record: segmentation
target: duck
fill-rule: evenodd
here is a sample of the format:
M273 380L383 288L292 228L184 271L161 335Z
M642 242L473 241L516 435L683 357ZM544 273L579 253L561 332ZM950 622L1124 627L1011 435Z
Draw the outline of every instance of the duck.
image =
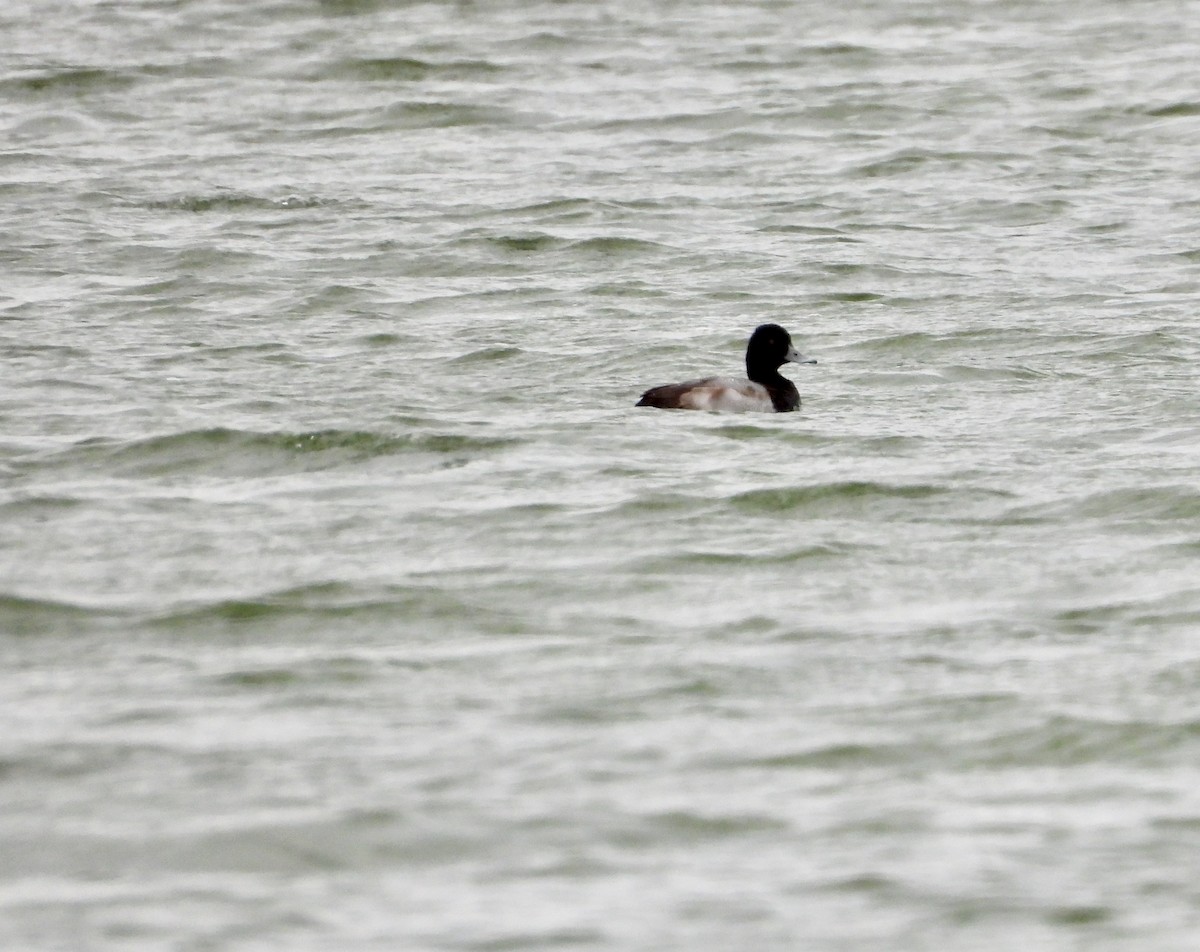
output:
M635 406L665 409L683 409L734 412L789 412L798 410L802 402L793 382L780 374L778 369L785 363L816 364L816 360L798 353L787 330L776 324L764 324L754 330L748 341L745 360L748 379L715 376L655 387L644 392Z

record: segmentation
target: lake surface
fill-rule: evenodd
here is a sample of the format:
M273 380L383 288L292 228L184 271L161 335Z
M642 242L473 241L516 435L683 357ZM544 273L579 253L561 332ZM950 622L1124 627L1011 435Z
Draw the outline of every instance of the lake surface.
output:
M1196 2L568 2L390 3L379 0L25 2L0 10L0 947L16 950L503 950L1194 951L1200 931L1200 7ZM646 387L710 373L740 374L747 334L762 322L783 323L818 366L785 368L805 399L799 414L723 415L633 409Z

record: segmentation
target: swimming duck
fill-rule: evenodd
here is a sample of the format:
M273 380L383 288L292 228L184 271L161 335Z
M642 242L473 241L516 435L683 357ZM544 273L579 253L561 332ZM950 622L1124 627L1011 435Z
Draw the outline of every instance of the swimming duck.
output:
M805 357L797 352L787 331L777 324L764 324L755 329L748 342L746 356L747 379L724 377L710 377L656 387L646 391L636 405L668 409L727 411L788 412L799 409L801 401L795 385L777 371L783 363L816 364L816 360Z

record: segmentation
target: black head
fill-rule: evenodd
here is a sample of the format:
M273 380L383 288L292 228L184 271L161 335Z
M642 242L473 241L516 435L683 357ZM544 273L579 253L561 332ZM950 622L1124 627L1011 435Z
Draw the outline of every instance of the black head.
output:
M814 359L807 358L797 352L787 331L777 324L764 324L755 329L748 342L746 357L747 374L753 380L765 374L774 375L778 368L787 362L802 363L816 363Z

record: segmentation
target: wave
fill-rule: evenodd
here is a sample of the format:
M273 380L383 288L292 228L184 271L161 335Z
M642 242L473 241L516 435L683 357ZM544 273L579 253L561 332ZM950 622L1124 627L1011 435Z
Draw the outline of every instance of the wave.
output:
M1146 109L1145 114L1152 117L1159 118L1190 117L1200 115L1200 102L1194 101L1180 101L1165 105Z
M467 206L465 218L474 222L485 216L510 220L523 217L530 218L548 218L558 221L575 221L597 217L610 210L630 207L613 201L573 197L564 197L511 206L505 205L482 207L473 204Z
M1116 762L1137 763L1161 762L1173 765L1200 752L1200 721L1154 722L1141 720L1109 721L1059 715L1048 718L1043 724L998 735L986 740L973 739L967 758L973 762L996 766L1023 765L1074 766L1092 763L1109 764Z
M519 356L525 352L521 348L509 346L491 346L475 350L451 360L450 363L461 364L491 363L510 359Z
M933 484L903 484L893 485L872 481L840 481L807 486L748 490L731 496L728 501L736 508L751 513L780 513L851 508L865 508L887 503L929 499L943 496L961 494L961 490Z
M283 211L301 210L327 206L333 203L326 199L296 196L272 197L229 191L220 191L211 193L182 195L172 198L155 200L143 203L143 207L154 210L172 210L199 213L218 211L244 211L248 210Z
M465 80L490 77L505 72L505 67L486 60L458 60L439 62L410 57L396 56L392 57L349 57L326 64L308 78L322 80L354 80L366 82L413 82L431 79L446 80Z
M286 588L212 598L185 598L169 604L135 601L90 604L66 600L0 593L0 637L73 636L89 632L141 628L164 634L229 633L245 628L285 626L290 634L311 625L323 633L336 624L395 626L414 623L447 627L462 626L474 632L505 633L523 629L506 609L435 584L405 583L366 586L340 581L320 581Z
M447 432L416 432L396 435L364 431L342 430L268 433L220 428L175 433L134 440L89 439L61 451L15 460L14 468L28 472L82 468L124 476L158 476L172 474L246 476L326 469L401 454L473 454L490 452L514 444L517 440Z
M22 515L26 516L49 517L85 505L87 500L77 497L40 494L18 496L0 502L0 511L11 516Z
M899 456L921 451L924 445L922 438L892 434L859 436L833 435L791 429L788 421L778 421L773 417L767 417L765 421L758 423L717 424L707 431L713 435L735 441L746 441L766 439L771 442L811 447L833 446L837 447L856 446L866 452Z
M599 236L572 242L569 247L572 251L606 257L626 257L670 250L670 246L655 242L624 236Z
M914 741L889 737L871 741L834 741L772 754L729 755L709 758L705 765L716 770L754 768L769 770L848 769L888 768L901 765L958 763L963 767L1060 767L1120 763L1176 763L1200 749L1200 721L1103 720L1055 714L1035 722L981 736L975 730ZM981 701L1011 708L1020 706L1019 695L954 698L954 705Z
M691 569L785 565L840 557L853 551L858 547L836 544L815 544L778 552L764 552L710 551L706 550L686 551L643 559L638 562L636 567L639 572L675 572L681 569Z
M933 348L944 349L957 349L961 347L973 347L977 341L988 341L1008 332L984 329L978 330L959 331L943 334L918 331L865 339L855 344L856 349L883 352L899 351L908 352L922 352Z
M30 74L8 77L0 81L0 93L9 96L34 96L38 95L59 96L66 94L83 94L99 91L124 90L138 82L138 76L125 70L84 67L71 67L58 69L49 69Z
M856 514L879 508L902 506L911 514L915 514L911 504L934 500L949 500L963 505L976 502L1012 499L1014 494L1008 491L983 487L963 487L926 483L892 484L874 481L843 480L804 486L786 486L747 490L724 496L700 496L667 492L650 492L618 504L608 511L608 515L643 518L670 517L676 519L704 516L726 505L745 513L765 515L800 514L809 515ZM958 510L944 502L938 508L939 518L951 519ZM797 558L839 553L835 550L827 553L820 551L792 553Z
M59 600L34 598L0 593L0 635L11 636L25 636L55 634L75 634L86 625L93 625L99 621L108 621L120 616L119 612L101 608L92 608Z
M258 631L280 628L292 635L309 628L326 638L331 628L346 624L359 633L371 625L392 632L414 626L427 633L465 630L475 634L509 634L527 629L520 619L501 605L435 584L401 583L365 587L340 581L327 581L256 594L194 601L151 612L138 611L136 621L154 631L172 634L228 634L247 628Z
M800 751L733 760L729 765L777 770L798 768L809 769L815 768L838 769L876 767L909 762L916 750L915 745L886 743L831 743Z
M843 61L838 65L866 65L877 61L885 54L880 49L846 42L830 41L800 44L786 57L748 57L720 62L718 68L735 72L773 72L781 69L813 64L823 60Z
M618 830L611 830L609 834L615 841L641 847L653 842L664 843L680 842L691 845L701 841L763 833L775 833L787 828L787 822L779 817L760 813L710 813L691 810L664 811L625 818Z
M449 244L471 247L482 244L486 248L508 254L524 255L557 252L570 256L619 257L639 257L673 250L668 245L629 236L615 235L596 236L580 239L571 239L540 232L531 232L526 234L470 236L459 239Z
M756 117L741 107L718 107L713 109L671 113L650 113L634 117L623 117L588 124L588 128L597 131L648 130L652 132L693 132L723 134L731 130L740 129ZM687 143L666 139L654 139L650 144L665 147L686 147Z
M342 582L319 582L260 594L212 600L175 608L154 615L152 621L158 627L186 626L206 622L240 623L274 618L283 619L298 616L322 617L360 615L365 613L409 611L418 607L423 615L457 613L462 610L457 599L439 589L422 586L390 586L377 590L367 590Z
M1200 518L1200 490L1183 484L1164 486L1128 488L1102 491L1079 498L1075 497L1032 506L1019 507L1007 513L1005 518L1029 522L1046 522L1071 524L1081 519L1097 520L1107 525L1152 522L1166 522L1173 523Z
M405 129L426 128L445 128L463 126L515 125L536 125L541 117L506 108L448 101L404 101L387 107L382 114L386 120L379 123L380 127Z

